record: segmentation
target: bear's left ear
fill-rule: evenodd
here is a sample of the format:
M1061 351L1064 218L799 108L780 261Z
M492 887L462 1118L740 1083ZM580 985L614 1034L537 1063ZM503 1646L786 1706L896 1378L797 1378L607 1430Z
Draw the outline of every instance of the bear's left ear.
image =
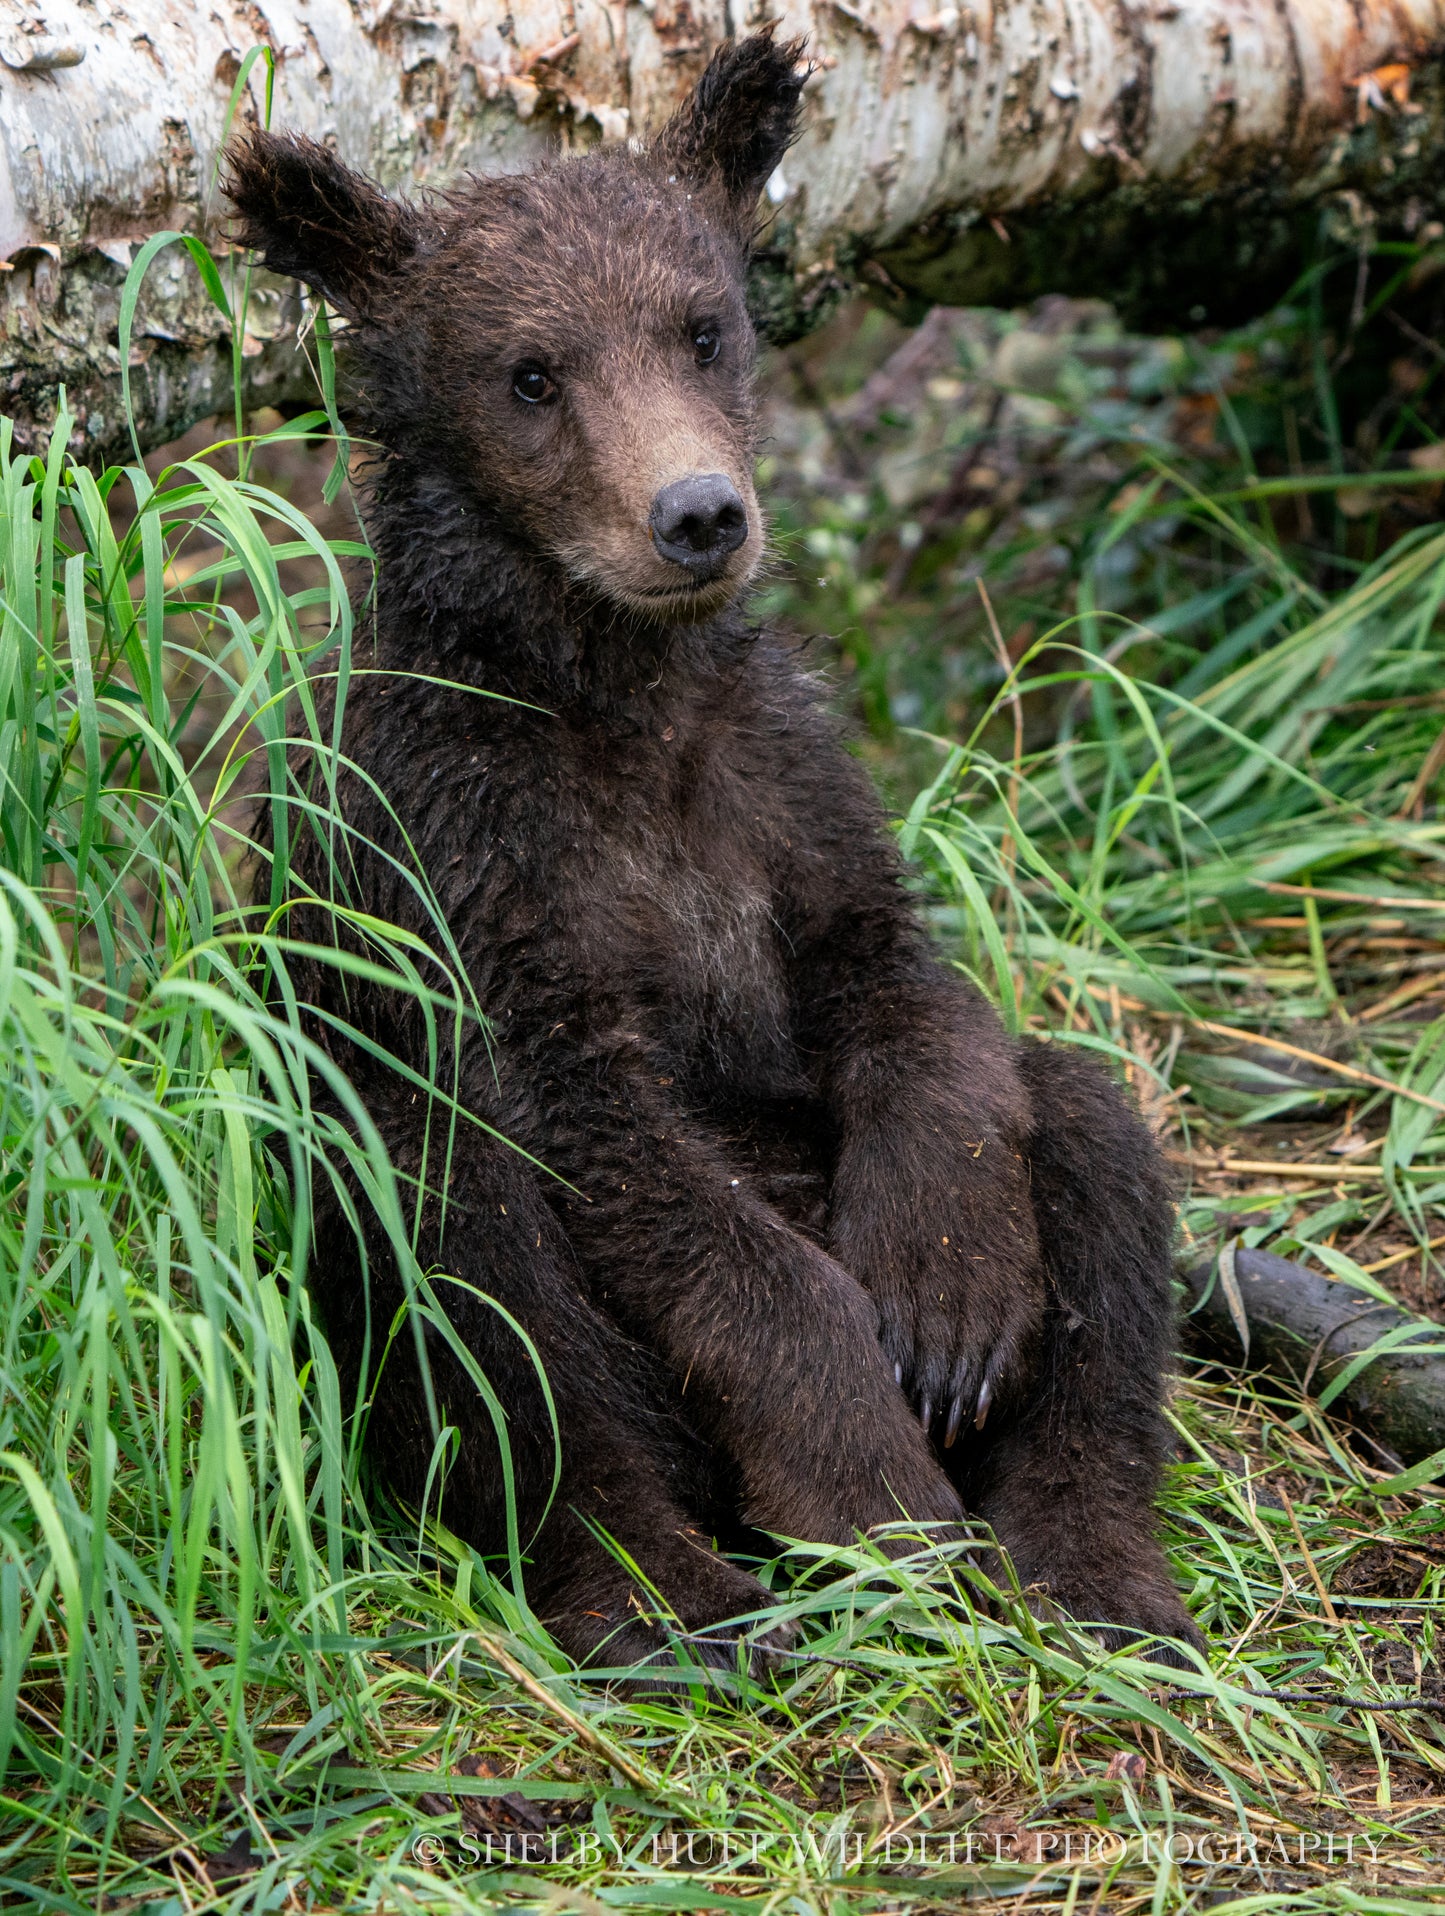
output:
M778 42L767 32L723 45L712 58L694 90L657 137L652 154L680 176L702 187L721 188L731 217L743 238L750 238L758 195L798 133L799 99L810 70L801 65L805 44L801 39Z

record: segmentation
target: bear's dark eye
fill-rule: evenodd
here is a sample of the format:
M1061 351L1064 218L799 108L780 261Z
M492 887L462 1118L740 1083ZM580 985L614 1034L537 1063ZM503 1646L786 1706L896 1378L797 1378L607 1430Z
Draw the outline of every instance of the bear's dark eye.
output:
M544 369L534 364L523 364L514 371L511 387L518 398L531 405L535 405L554 397L556 390L554 383Z
M710 364L717 358L721 346L720 331L714 326L706 325L693 330L692 342L698 363L702 365Z

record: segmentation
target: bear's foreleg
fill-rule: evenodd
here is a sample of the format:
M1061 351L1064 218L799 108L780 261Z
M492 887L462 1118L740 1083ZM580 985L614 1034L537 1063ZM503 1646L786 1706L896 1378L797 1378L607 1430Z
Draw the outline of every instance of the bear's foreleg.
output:
M877 1302L883 1351L925 1428L950 1448L964 1426L984 1426L996 1407L1015 1401L1029 1374L1044 1304L1039 1255L1024 1149L1030 1106L1008 1039L991 1008L970 987L906 947L859 958L839 982L830 1019L814 1014L827 1065L827 1099L840 1142L832 1184L829 1249Z
M589 1301L565 1234L539 1191L539 1175L515 1152L459 1120L448 1157L446 1116L435 1114L428 1153L416 1260L452 1329L493 1389L505 1415L516 1529L528 1600L570 1654L611 1666L673 1661L670 1638L698 1631L714 1640L690 1653L704 1663L735 1665L739 1632L715 1627L771 1601L762 1586L712 1549L699 1517L707 1495L707 1460L700 1444L655 1390L650 1359ZM349 1396L368 1400L367 1451L394 1493L410 1505L423 1504L436 1443L410 1322L390 1331L407 1293L387 1236L353 1180L344 1179L369 1269L337 1188L318 1175L315 1248L310 1279ZM508 1506L501 1442L484 1399L442 1330L428 1323L424 1342L441 1424L459 1433L439 1505L444 1521L507 1572ZM409 1210L421 1169L425 1106L405 1086L367 1099L403 1184L403 1207ZM550 1387L550 1407L521 1331L532 1344ZM634 1575L597 1532L606 1532L638 1568ZM762 1658L787 1638L786 1631L758 1643ZM436 1188L449 1171L445 1207Z
M1174 1219L1165 1170L1155 1144L1119 1089L1099 1066L1065 1045L1022 1041L1018 1065L1032 1093L1034 1120L1026 1152L1049 1296L1033 1386L982 1433L973 1433L946 1458L969 1508L989 1521L1025 1586L1033 1585L1077 1619L1102 1624L1105 1644L1121 1648L1139 1633L1179 1639L1201 1648L1204 1641L1185 1611L1157 1537L1154 1507L1169 1435L1160 1407L1175 1325L1170 1253ZM1161 1660L1182 1661L1177 1652L1163 1651Z
M593 1297L639 1341L663 1358L689 1421L736 1471L740 1515L750 1526L810 1541L848 1543L856 1533L906 1519L952 1525L961 1514L956 1496L903 1400L880 1348L876 1304L837 1262L784 1219L714 1137L666 1099L642 1052L612 1037L556 1049L542 1090L548 1123L530 1146L576 1188L576 1196L559 1197Z

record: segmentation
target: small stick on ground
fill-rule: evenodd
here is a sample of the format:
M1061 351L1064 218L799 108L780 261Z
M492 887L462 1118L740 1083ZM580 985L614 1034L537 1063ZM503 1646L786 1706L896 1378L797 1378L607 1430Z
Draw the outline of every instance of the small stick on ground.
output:
M493 1638L483 1632L473 1632L473 1639L481 1650L550 1714L562 1722L587 1746L636 1786L651 1795L667 1794L658 1778L634 1762L610 1740L570 1709Z
M1339 1628L1339 1618L1310 1551L1287 1490L1280 1484L1277 1491L1285 1510L1311 1580L1320 1599L1326 1618L1332 1627Z

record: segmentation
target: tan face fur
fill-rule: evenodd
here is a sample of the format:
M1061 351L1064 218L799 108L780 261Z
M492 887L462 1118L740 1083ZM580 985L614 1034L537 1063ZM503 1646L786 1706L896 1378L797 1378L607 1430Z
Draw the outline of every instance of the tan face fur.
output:
M351 325L355 415L364 434L380 444L413 493L444 477L452 523L490 520L511 563L552 565L617 609L663 621L708 617L737 595L761 563L764 530L754 490L753 334L743 294L758 195L797 131L803 46L762 33L719 49L690 94L647 151L597 153L522 176L479 178L423 204L390 198L325 147L299 136L252 132L229 148L227 184L243 237L275 272L297 275L333 303Z
M447 367L452 426L478 493L577 580L632 611L669 620L705 617L735 597L759 566L765 534L754 487L753 331L742 299L742 250L726 232L714 228L687 187L609 162L576 162L521 180L479 183L468 196L468 215L413 281L429 360ZM729 549L669 556L657 505L694 481L712 480L709 498L731 492Z

